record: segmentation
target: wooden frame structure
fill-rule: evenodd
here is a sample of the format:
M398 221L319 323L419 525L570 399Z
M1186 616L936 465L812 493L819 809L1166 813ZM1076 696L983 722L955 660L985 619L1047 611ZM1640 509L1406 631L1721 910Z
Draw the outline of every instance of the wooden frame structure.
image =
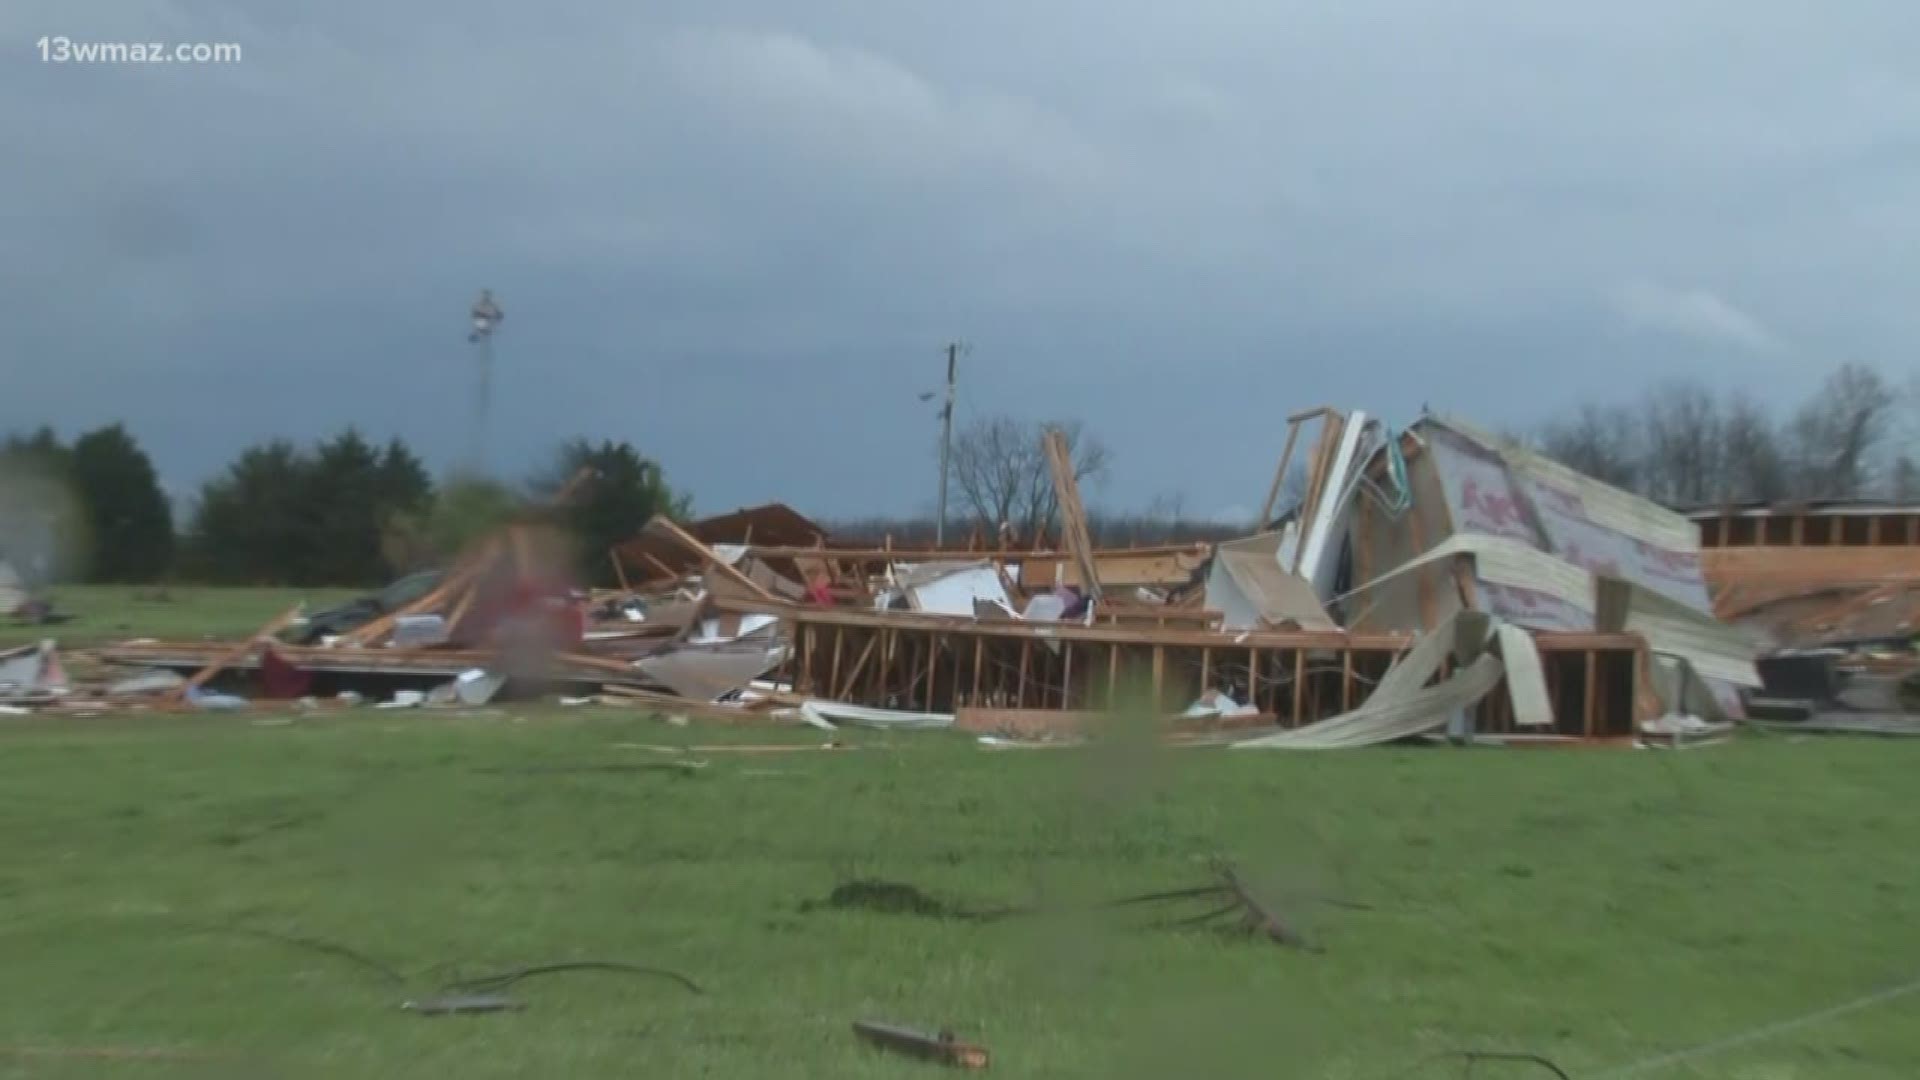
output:
M1867 506L1844 507L1780 508L1699 512L1688 515L1699 527L1702 548L1905 547L1920 547L1920 508Z
M1358 706L1411 639L1403 634L1285 631L1233 634L1169 628L1145 632L1125 627L986 622L951 617L794 606L779 611L791 638L790 658L775 676L798 694L871 707L946 713L965 707L1035 710L1096 710L1139 701L1156 713L1178 712L1210 689L1221 690L1294 728ZM1590 739L1630 738L1650 705L1640 692L1648 677L1645 641L1634 634L1542 633L1536 635L1557 720L1551 732L1516 727L1504 683L1475 707L1477 730L1486 734L1547 734Z

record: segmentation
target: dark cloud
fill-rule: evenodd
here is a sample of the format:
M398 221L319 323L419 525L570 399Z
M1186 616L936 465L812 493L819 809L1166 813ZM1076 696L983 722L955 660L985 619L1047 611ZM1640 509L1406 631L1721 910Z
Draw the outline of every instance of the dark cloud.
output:
M251 438L317 435L348 422L413 439L440 465L464 448L470 396L463 310L483 284L504 302L496 461L521 472L556 438L575 433L632 438L713 506L783 496L825 513L910 509L929 501L933 418L913 397L938 377L941 342L968 338L962 411L1079 415L1116 447L1112 503L1179 489L1199 512L1258 501L1289 410L1328 401L1406 418L1425 400L1504 425L1680 372L1790 399L1839 358L1906 364L1920 332L1909 294L1920 241L1920 6L1869 0L1829 9L1777 0L1571 6L1531 1L1165 4L1128 0L942 5L817 2L340 3L299 8L185 0L17 0L0 12L0 138L19 150L0 174L2 426L129 421L176 485L191 485ZM238 41L239 64L140 68L41 64L32 43L54 33L80 40Z

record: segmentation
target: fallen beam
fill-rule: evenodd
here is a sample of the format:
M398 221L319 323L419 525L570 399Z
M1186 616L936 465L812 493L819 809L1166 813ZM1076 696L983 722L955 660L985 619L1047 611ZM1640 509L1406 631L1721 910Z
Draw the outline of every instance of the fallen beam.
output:
M989 1064L989 1053L985 1047L958 1041L951 1032L944 1031L934 1034L874 1021L855 1021L852 1026L855 1035L864 1042L877 1048L947 1065L967 1069L986 1069Z

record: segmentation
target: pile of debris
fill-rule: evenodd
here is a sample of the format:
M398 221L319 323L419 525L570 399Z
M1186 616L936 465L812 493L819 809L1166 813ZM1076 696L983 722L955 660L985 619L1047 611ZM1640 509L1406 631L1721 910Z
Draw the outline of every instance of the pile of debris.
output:
M1686 518L1572 471L1462 421L1427 415L1400 432L1363 413L1320 409L1294 416L1266 509L1248 537L1219 543L1103 550L1093 547L1063 441L1051 432L1045 445L1061 512L1058 549L938 551L836 546L825 530L784 506L761 506L682 526L661 518L608 554L621 588L583 593L548 571L554 539L522 526L488 541L443 573L405 579L380 597L304 618L293 611L242 644L132 642L103 651L107 660L188 674L195 688L222 672L249 672L269 698L485 675L494 689L552 691L716 718L775 716L820 726L955 727L992 738L1074 739L1120 715L1183 733L1262 726L1243 745L1326 749L1414 738L1507 742L1605 741L1674 743L1721 733L1742 711L1742 694L1761 685L1750 640L1715 618L1701 566L1699 531ZM1275 517L1273 507L1302 444L1308 485L1299 505Z
M1765 684L1753 703L1758 713L1807 721L1800 727L1920 734L1920 724L1904 719L1920 690L1920 535L1920 506L1834 500L1785 504L1719 505L1690 512L1702 535L1704 568L1717 616L1748 631L1762 647L1758 667Z

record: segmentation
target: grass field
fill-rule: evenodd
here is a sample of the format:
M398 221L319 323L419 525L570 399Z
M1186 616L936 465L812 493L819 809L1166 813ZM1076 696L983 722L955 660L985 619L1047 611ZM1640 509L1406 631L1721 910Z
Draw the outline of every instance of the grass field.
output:
M244 638L297 602L304 600L311 611L363 593L367 590L154 586L65 585L53 589L50 594L56 610L74 615L72 621L47 627L21 627L0 619L0 648L31 643L51 636L68 648L97 645L139 636L176 640Z
M993 753L946 734L896 735L833 753L687 753L704 769L604 771L670 760L640 744L815 742L818 733L693 730L621 713L505 707L473 715L364 713L266 726L241 718L10 721L0 732L0 954L5 959L0 1076L665 1077L894 1077L939 1071L858 1047L847 1024L858 1016L953 1029L992 1048L995 1075L1019 1077L1459 1077L1459 1063L1407 1072L1424 1054L1467 1047L1540 1052L1581 1078L1920 976L1920 878L1912 790L1920 748L1888 742L1755 740L1698 753L1381 750L1311 756L1126 748ZM1920 995L1637 1076L1766 1079L1920 1077ZM1229 854L1266 882L1325 950L1314 955L1204 929L1157 929L1150 911L1087 913L1090 902L1196 882L1210 854ZM579 972L521 984L524 1013L425 1019L396 1006L459 975L580 957L623 960L683 971L708 990L697 997L664 980ZM858 876L909 881L944 899L978 905L1042 903L1059 912L991 923L802 907ZM343 958L237 933L234 928L326 939L383 961L405 976L398 986ZM75 1056L107 1048L163 1048L186 1062ZM1478 1078L1547 1076L1515 1066L1480 1065ZM1363 902L1365 911L1307 901L1306 891Z

